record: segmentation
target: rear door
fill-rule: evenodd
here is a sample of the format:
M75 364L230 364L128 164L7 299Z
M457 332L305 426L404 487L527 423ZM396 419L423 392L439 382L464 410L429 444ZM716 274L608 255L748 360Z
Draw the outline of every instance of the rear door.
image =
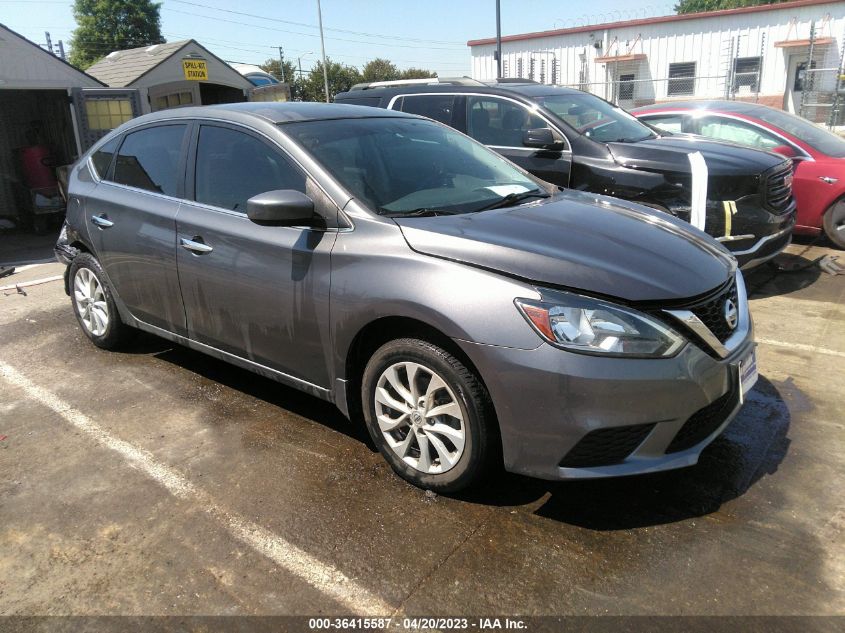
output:
M337 235L336 231L300 227L260 226L246 217L246 202L252 195L285 188L301 191L312 197L323 215L338 212L298 165L274 143L256 133L235 125L203 123L199 125L191 144L192 161L188 169L188 191L177 218L177 261L190 338L199 342L322 387L329 386L327 362L324 356L329 329L328 324L330 268L330 252Z
M175 252L175 220L182 196L188 135L186 123L152 124L133 130L122 137L117 154L112 161L109 150L115 150L107 144L92 158L101 179L85 200L85 219L94 249L119 297L136 318L155 326L181 334L185 334L185 318L177 276Z
M571 168L571 149L563 135L540 116L532 112L524 105L518 102L498 97L485 95L466 95L466 134L501 154L527 171L548 182L561 186L568 186ZM563 141L565 145L563 150L546 150L523 146L522 138L525 131L540 128L550 128L557 140Z

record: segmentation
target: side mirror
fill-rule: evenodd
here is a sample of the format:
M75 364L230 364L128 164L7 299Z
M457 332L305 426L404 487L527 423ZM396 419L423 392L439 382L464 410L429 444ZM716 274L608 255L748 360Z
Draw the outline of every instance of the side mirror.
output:
M522 141L524 146L550 150L561 150L564 146L563 142L556 140L552 131L550 128L541 128L537 129L531 129L524 131Z
M247 217L253 222L263 225L288 226L297 226L301 225L310 226L314 224L315 216L315 209L313 200L306 195L296 190L274 190L254 196L247 201Z
M794 158L798 155L793 148L789 145L783 144L772 148L772 152L779 154L788 158Z

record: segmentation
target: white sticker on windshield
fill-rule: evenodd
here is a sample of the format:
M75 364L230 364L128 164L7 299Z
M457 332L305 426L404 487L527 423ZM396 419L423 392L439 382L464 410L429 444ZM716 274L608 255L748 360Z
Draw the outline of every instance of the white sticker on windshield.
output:
M500 196L504 197L511 194L523 193L530 190L526 187L518 184L513 184L511 185L507 185L489 186L485 188Z

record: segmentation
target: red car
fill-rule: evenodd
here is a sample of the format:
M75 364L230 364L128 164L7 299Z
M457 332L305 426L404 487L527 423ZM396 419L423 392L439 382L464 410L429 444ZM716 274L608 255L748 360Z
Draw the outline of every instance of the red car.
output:
M798 207L794 233L815 235L823 231L838 248L845 248L845 139L787 112L757 104L733 101L703 101L699 102L675 102L651 105L633 110L632 114L658 128L673 133L695 134L778 153L792 158L795 164L793 186L793 191Z

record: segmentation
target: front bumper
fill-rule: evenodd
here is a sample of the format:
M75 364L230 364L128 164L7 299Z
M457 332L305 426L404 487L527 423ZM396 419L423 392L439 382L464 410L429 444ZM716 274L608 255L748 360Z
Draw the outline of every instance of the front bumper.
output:
M480 370L493 400L501 430L505 468L512 472L547 479L592 478L641 474L695 465L702 450L726 427L740 409L738 363L755 348L751 329L746 338L727 358L717 360L690 342L674 359L635 359L603 358L566 352L546 344L530 351L457 341ZM573 450L592 438L601 440L593 443L617 451L612 463L602 463L601 453L592 465L582 449L573 461ZM688 420L695 425L704 415L707 428L684 428ZM627 443L631 450L619 460L619 445ZM611 429L606 439L595 434Z

